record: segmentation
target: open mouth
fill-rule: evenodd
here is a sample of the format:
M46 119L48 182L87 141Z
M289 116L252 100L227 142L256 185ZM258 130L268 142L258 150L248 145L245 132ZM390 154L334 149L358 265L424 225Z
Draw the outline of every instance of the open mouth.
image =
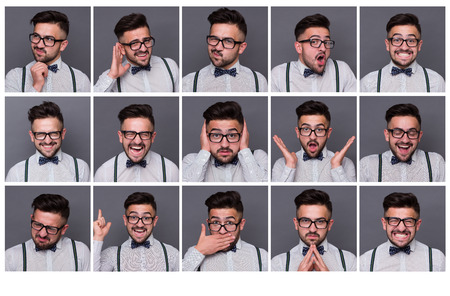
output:
M140 228L134 227L136 228L132 228L134 236L139 238L144 237L145 237L147 231L148 230L144 228Z
M313 154L316 153L319 147L318 143L314 141L309 141L307 145L309 152Z
M409 231L405 231L401 232L394 231L393 233L392 231L392 237L399 241L407 241L409 238L411 234Z
M142 145L130 145L129 147L129 151L131 155L136 156L141 156L143 154L144 150L144 146Z
M407 155L409 154L411 150L412 144L407 144L401 143L396 145L398 151L400 155Z
M324 66L326 61L326 59L325 54L321 53L320 52L317 56L316 54L316 58L317 62L320 66Z

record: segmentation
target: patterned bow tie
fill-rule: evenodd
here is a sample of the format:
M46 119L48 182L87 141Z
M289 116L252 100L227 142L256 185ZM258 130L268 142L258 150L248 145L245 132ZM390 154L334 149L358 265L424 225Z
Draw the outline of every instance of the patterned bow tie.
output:
M132 75L134 75L140 71L143 70L150 71L151 67L149 63L148 65L144 66L133 66L131 67L131 71Z
M310 69L309 68L305 68L303 75L306 78L310 76L311 75L316 74L320 76L324 75L322 74L324 73L316 73Z
M237 71L236 73L236 68L228 69L228 70L216 67L215 69L214 76L217 77L221 76L225 74L228 74L234 77L236 77Z
M309 156L305 151L303 154L303 161L307 161L313 159L317 159L321 161L323 160L323 154L321 151L317 158L313 158Z
M129 168L135 166L133 165L138 165L144 168L146 167L147 163L147 161L145 160L141 160L140 162L136 162L136 163L131 161L131 160L128 159L126 163L126 168Z
M324 247L321 245L317 247L317 249L320 255L323 255L324 253ZM310 248L308 247L303 247L302 251L302 255L305 256L306 256L306 255Z
M214 159L214 164L216 168L220 166L224 165L226 164L222 162L217 159ZM230 162L230 164L237 165L237 164L239 160L237 156Z
M404 252L408 255L410 254L411 250L409 244L408 246L400 248L398 247L390 246L389 251L389 253L391 256L396 254L402 251L403 252Z
M392 156L391 160L391 164L394 165L399 163L403 161L400 161L395 155L393 156ZM411 165L412 161L412 158L411 158L408 160L403 162L406 163L409 165Z
M52 250L50 251L55 252L57 248L56 245L56 244L54 245L50 248L47 250ZM43 250L45 249L41 249L36 246L35 247L35 251L38 252Z
M237 249L235 244L232 249L229 250L233 252L235 253Z
M56 156L49 158L44 157L40 156L39 159L39 165L43 165L49 162L51 162L57 165L58 165L58 156Z
M133 240L132 240L131 244L131 248L134 249L139 247L142 246L148 249L149 247L150 249L150 243L147 239L146 241L142 243L138 243Z
M56 73L58 69L58 65L57 64L53 64L53 65L48 66L48 70L52 71L52 72Z
M397 67L393 66L391 71L391 75L393 76L397 75L401 73L403 73L407 75L409 78L412 74L412 69L410 68L405 69L401 69Z

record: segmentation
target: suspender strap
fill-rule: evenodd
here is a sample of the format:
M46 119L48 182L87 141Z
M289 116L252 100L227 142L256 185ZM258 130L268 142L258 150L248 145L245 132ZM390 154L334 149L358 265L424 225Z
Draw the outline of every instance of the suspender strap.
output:
M120 272L120 258L121 246L118 246L117 255L117 271Z
M428 152L425 152L425 153L427 164L429 176L429 181L432 182L433 182L432 171L431 164Z
M166 267L166 272L169 272L169 265L167 251L165 245L161 242L160 241L164 254L165 261Z
M258 78L256 72L252 70L252 72L254 76L255 82L255 86L256 92L259 92L259 85Z
M429 251L429 271L431 272L433 271L433 267L432 252L432 248L430 247L428 247Z
M77 253L75 241L72 239L71 238L73 251L74 257L75 267L75 271L78 271L78 262Z
M28 168L29 160L28 158L25 162L25 167L24 178L24 182L28 182Z
M120 155L116 155L114 163L114 181L112 182L117 182L117 170L118 156Z
M291 62L289 62L287 63L286 72L286 92L290 92L290 66Z
M120 77L119 77L116 79L117 83L118 92L121 92L121 90Z
M172 82L172 87L174 93L175 91L175 85L173 76L170 68L165 58L161 58L163 61L168 71Z
M286 254L286 271L289 271L290 259L290 252L289 250Z
M377 92L380 92L381 86L381 76L382 70L381 68L378 72L377 85Z
M378 155L379 159L378 175L378 182L382 182L382 154L380 154Z
M22 69L22 92L25 92L25 88L26 72L26 67L25 65Z
M427 92L430 92L430 88L429 77L427 72L425 68L425 67L422 66L424 73L426 82L426 86Z
M336 92L339 92L339 70L337 61L332 59L333 62L335 67L336 77Z
M198 70L195 74L193 84L193 92L197 92L197 87L199 72Z
M163 178L163 182L166 182L166 174L165 161L163 156L161 155L162 168Z
M343 271L347 271L346 268L345 260L344 255L341 249L338 249L340 256L341 261L343 269L345 270Z
M74 72L72 68L68 65L69 69L71 73L72 79L73 88L73 92L76 92L76 81Z
M22 247L23 259L23 271L27 271L27 264L26 249L25 243L22 243Z
M75 168L76 182L79 182L79 176L78 163L76 158L74 157L73 156Z
M374 262L376 250L378 248L375 248L372 253L370 265L370 272L373 272Z
M255 246L257 252L259 267L259 271L262 271L262 265L261 254L259 248Z

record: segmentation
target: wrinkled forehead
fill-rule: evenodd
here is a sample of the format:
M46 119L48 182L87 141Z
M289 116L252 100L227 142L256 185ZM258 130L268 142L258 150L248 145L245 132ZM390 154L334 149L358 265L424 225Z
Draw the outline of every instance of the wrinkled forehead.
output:
M131 204L126 210L126 214L129 215L130 213L134 213L140 215L151 214L149 215L153 216L155 215L155 211L151 204Z
M415 25L398 25L393 27L392 27L390 31L388 33L388 37L413 38L421 39L421 35Z
M326 127L328 127L329 123L325 116L323 115L318 114L316 115L302 115L299 120L298 123L299 126L302 127L302 125L306 125L312 127L322 125Z
M419 218L419 214L413 209L415 208L405 207L398 208L396 207L391 207L384 213L386 217L397 217L402 219L405 218L411 218L409 217L415 218Z
M238 222L242 217L242 213L240 213L234 208L214 208L210 210L208 214L208 218L211 220L212 219L224 221L229 220Z
M211 120L206 126L208 131L215 130L224 132L236 130L237 132L241 132L242 126L236 119L224 119L222 120Z

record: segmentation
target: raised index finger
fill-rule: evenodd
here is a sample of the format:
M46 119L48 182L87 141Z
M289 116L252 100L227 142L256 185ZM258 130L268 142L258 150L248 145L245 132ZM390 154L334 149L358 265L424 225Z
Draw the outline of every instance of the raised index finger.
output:
M99 209L98 214L98 219L101 219L102 217L102 213L101 209Z

